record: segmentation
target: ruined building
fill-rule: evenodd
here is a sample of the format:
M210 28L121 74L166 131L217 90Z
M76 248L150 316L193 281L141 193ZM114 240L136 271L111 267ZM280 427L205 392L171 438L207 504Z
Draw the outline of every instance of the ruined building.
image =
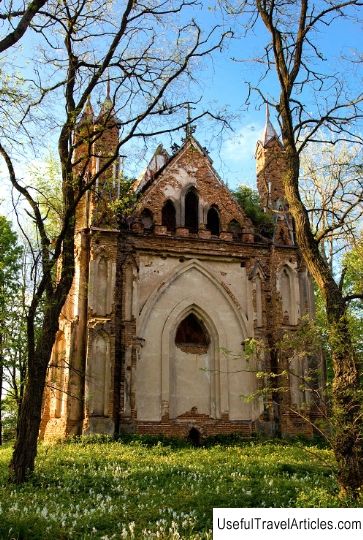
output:
M126 229L121 235L108 201L117 198L119 173L115 164L101 176L94 189L83 197L76 216L76 267L73 285L62 314L49 372L49 384L45 393L41 429L41 437L65 437L73 434L129 432L187 437L191 432L205 436L236 432L248 435L258 431L274 434L311 433L311 425L302 419L313 413L311 392L301 384L312 360L297 358L292 353L284 358L275 354L274 344L284 331L294 332L302 316L313 311L312 283L295 242L293 222L285 202L282 180L285 168L284 149L274 128L267 116L265 129L256 147L257 183L262 206L273 216L274 230L272 240L260 235L218 175L208 154L188 128L183 144L171 156L159 145L144 174L135 183L138 203ZM108 96L97 118L89 102L79 123L79 133L92 131L107 114L107 129L94 141L90 166L93 172L99 170L107 156L111 155L118 142L118 123ZM290 373L278 379L278 386L285 385L285 391L278 396L272 391L259 393L269 377L256 377L256 371L277 373L286 368ZM255 356L245 354L249 337L264 345L263 352ZM86 150L81 143L77 154ZM256 399L243 399L254 394Z

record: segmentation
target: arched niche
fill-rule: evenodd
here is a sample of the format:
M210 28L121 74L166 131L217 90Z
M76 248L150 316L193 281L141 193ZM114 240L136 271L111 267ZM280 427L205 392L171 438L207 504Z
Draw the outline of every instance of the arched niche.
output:
M199 198L196 189L192 186L187 192L185 196L185 227L189 229L190 232L196 234L199 228Z
M230 221L228 225L228 232L232 233L234 241L235 240L241 240L242 234L242 229L240 223L236 220L234 219Z
M282 305L283 317L288 320L286 322L291 323L291 290L290 277L288 272L286 268L283 268L280 277L281 287Z
M52 364L53 362L53 369L52 384L54 384L55 391L54 394L55 401L54 406L54 415L58 418L62 416L63 405L64 401L65 372L66 366L65 358L66 352L66 342L65 337L63 332L59 332L57 338L54 349Z
M309 375L308 362L308 358L303 356L300 354L295 355L293 354L289 361L290 398L292 407L299 409L299 408L303 407L310 402L311 378Z
M98 300L99 312L101 315L106 313L107 309L107 299L108 263L107 259L102 255L98 261L97 273L98 279Z
M169 414L172 419L184 414L203 414L213 417L220 416L220 399L218 366L219 362L218 346L219 340L218 333L209 316L196 304L191 304L182 311L177 316L169 327L169 336L167 336L167 326L164 327L164 338L168 343L167 349L169 380Z
M207 229L211 231L211 234L215 236L219 236L220 232L220 220L218 210L213 206L208 210L207 217Z
M259 274L257 274L255 278L255 288L256 318L256 323L257 327L261 327L263 325L262 306L262 282L261 278Z
M140 218L141 216L141 221L143 225L144 230L148 231L152 231L154 224L153 214L150 209L146 208L142 211Z
M110 343L109 336L103 331L97 333L92 341L91 350L91 354L88 360L89 365L88 374L89 402L89 410L91 415L98 416L107 416L108 412L109 385L110 365Z
M299 307L299 296L297 278L296 271L287 264L285 264L280 269L278 275L278 281L277 283L281 298L283 320L283 324L296 325L298 321Z
M162 210L162 225L166 227L168 231L173 232L175 232L176 226L176 210L173 202L169 199L164 204Z
M116 267L116 263L110 259L105 251L101 250L90 263L90 270L88 295L89 306L93 313L99 316L105 316L112 312L114 287Z

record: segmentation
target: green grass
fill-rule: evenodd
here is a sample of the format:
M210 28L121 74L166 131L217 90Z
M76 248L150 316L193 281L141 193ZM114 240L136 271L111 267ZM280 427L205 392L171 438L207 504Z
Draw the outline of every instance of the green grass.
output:
M350 506L349 501L341 501L337 495L338 489L334 475L332 451L310 445L252 441L219 444L205 448L198 448L162 443L152 445L150 440L121 442L83 438L77 442L51 445L40 444L35 472L30 481L22 486L16 487L7 482L7 467L11 454L11 446L0 449L0 539L109 539L113 538L136 539L211 539L212 507L327 507Z

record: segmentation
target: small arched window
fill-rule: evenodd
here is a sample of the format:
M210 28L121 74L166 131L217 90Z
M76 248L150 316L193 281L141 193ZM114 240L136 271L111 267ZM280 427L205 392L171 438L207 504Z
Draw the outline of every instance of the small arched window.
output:
M282 271L280 278L280 291L282 299L283 322L291 325L292 299L292 295L290 277L288 271L285 266Z
M175 336L175 342L176 346L185 352L190 352L200 354L204 354L207 352L210 341L209 335L202 321L200 321L192 312L180 323Z
M164 205L162 211L162 225L167 227L167 230L171 232L175 232L176 226L176 212L175 207L172 201L171 200L167 200Z
M219 215L218 210L214 207L213 206L208 210L207 219L207 229L210 230L212 235L219 236L220 232L220 226Z
M241 240L242 232L241 226L239 222L235 219L231 221L230 222L228 226L228 232L231 232L234 240Z
M185 197L185 227L188 228L191 233L197 233L199 226L199 200L198 195L195 189L191 188L187 193Z
M145 230L150 231L153 229L153 224L154 226L153 219L153 214L149 209L145 208L141 214L141 221Z

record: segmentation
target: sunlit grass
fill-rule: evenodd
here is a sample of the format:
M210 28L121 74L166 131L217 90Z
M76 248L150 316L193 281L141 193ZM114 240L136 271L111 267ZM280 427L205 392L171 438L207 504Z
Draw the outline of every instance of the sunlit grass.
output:
M123 538L128 539L211 539L212 507L301 507L316 506L325 507L349 505L347 501L342 501L337 497L338 489L334 475L334 460L330 450L299 444L276 442L248 442L212 446L207 448L175 447L165 444L146 445L141 441L124 443L104 440L100 442L93 438L65 444L40 445L35 474L26 485L15 487L7 483L7 467L11 454L11 447L0 449L0 538L49 539Z

